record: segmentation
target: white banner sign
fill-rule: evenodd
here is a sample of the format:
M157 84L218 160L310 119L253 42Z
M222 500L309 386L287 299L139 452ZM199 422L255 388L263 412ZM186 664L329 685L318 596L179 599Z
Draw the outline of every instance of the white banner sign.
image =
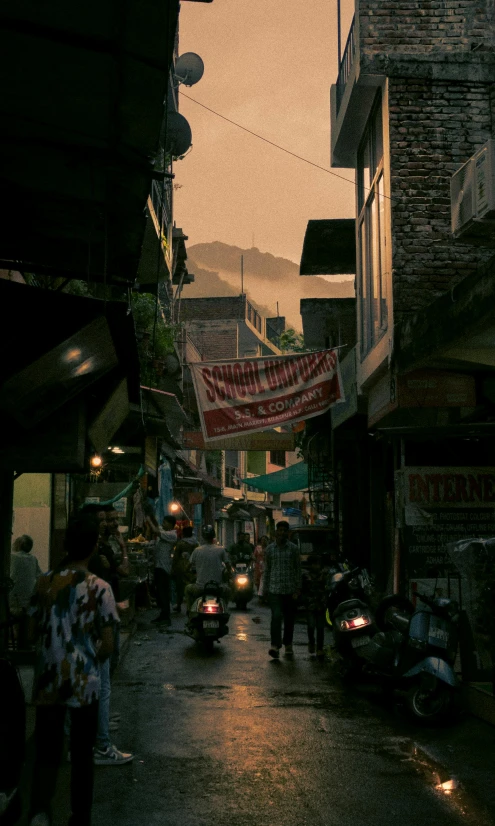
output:
M238 359L221 362L202 362L190 363L202 424L202 428L205 442L221 438L271 429L275 427L308 419L326 412L333 403L344 401L337 351L333 349L310 353L247 359Z

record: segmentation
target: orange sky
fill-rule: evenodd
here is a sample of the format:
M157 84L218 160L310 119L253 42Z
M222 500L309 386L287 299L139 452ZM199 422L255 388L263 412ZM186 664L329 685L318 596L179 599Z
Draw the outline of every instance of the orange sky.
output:
M337 75L337 23L336 0L215 0L210 4L182 2L180 18L180 53L196 51L206 64L203 79L192 88L180 87L185 94L295 153L330 169L329 90ZM252 246L299 263L307 220L354 216L354 186L291 157L231 125L181 96L180 109L192 127L193 147L185 159L175 164L176 182L182 186L175 193L175 219L189 237L189 245L217 240L247 248ZM344 42L351 21L353 0L342 0ZM352 180L353 170L334 170Z

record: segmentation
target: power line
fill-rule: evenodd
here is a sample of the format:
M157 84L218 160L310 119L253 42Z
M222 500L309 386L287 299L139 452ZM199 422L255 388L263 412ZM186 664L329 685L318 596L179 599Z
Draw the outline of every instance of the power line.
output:
M303 157L268 139L263 136L223 115L181 91L180 92L181 95L213 114L231 124L270 145L303 162L355 186L355 181L350 180L328 168L322 166ZM397 199L382 195L389 200L396 201ZM365 191L371 191L371 189L364 187Z

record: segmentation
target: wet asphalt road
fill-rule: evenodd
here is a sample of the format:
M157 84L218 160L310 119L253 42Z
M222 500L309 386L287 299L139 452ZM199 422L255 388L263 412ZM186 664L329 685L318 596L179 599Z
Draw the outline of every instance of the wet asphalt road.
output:
M457 826L462 823L483 826L494 822L476 810L475 801L434 789L439 777L414 745L414 727L383 706L382 696L371 690L349 691L342 686L330 662L319 663L307 653L305 624L297 622L293 661L269 659L269 610L253 602L246 613L232 609L229 634L210 655L182 633L185 617L174 617L172 630L162 633L149 623L155 612L140 613L138 630L112 684L112 710L123 714L119 729L113 736L117 747L135 752L135 761L121 767L97 767L93 826L156 826L330 826L399 824L403 826Z

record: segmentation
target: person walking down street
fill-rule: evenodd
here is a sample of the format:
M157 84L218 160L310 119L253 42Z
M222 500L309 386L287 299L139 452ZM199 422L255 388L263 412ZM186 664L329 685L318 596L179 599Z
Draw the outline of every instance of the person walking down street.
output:
M271 610L271 644L268 654L274 658L279 658L279 651L283 644L285 648L285 655L289 657L293 655L293 638L296 606L301 587L301 568L299 547L288 541L289 529L289 522L281 521L276 524L275 541L268 545L265 554L264 587L264 595L268 595L268 599Z
M269 538L266 536L262 536L256 546L254 552L254 583L258 596L262 597L261 590L262 575L264 568L265 551L269 543Z
M185 595L188 614L190 611L194 600L202 594L206 583L213 581L220 586L222 597L228 602L230 595L230 588L223 581L225 570L230 571L231 565L229 557L225 548L215 543L215 532L213 526L206 526L202 532L204 544L198 546L193 552L190 559L191 570L196 572L196 581L186 586Z
M163 520L161 529L149 516L147 521L153 533L157 537L152 551L154 559L154 582L157 602L160 614L151 622L171 626L170 608L172 563L173 552L177 541L177 533L175 529L176 517L167 514Z
M317 554L310 554L308 561L308 569L303 572L302 585L303 600L307 610L308 651L311 655L315 654L319 659L323 659L324 655L325 614L326 613L328 568L324 567L321 556Z
M113 648L111 656L99 662L100 680L100 693L99 697L97 734L94 752L94 764L99 765L122 765L133 760L135 755L120 750L111 742L110 733L111 722L110 711L111 687L111 675L118 662L120 643L120 621L114 625L113 633ZM115 512L111 505L87 505L82 508L82 513L93 513L98 520L99 532L97 548L89 560L88 565L89 572L94 574L109 585L113 593L112 583L119 589L119 573L123 561L114 552L112 545L109 541L109 534L113 526Z
M81 513L69 522L65 539L67 555L62 566L39 577L29 608L31 638L36 641L37 653L33 686L33 701L36 706L35 739L35 760L30 803L30 826L52 826L52 804L63 750L65 717L68 708L70 714L71 784L71 807L70 826L90 826L93 791L93 750L97 731L100 684L99 663L109 660L113 645L113 630L119 621L113 593L108 583L88 572L87 565L98 541L98 522L95 514Z
M28 618L27 613L31 597L34 591L37 579L42 573L37 558L31 552L33 545L33 539L25 534L15 539L11 556L10 576L13 581L13 587L9 594L9 608L16 625L14 626L17 645L21 648L25 648L27 644L27 636Z
M173 556L172 567L172 576L175 581L177 598L177 603L174 609L176 613L180 613L184 597L185 587L191 581L190 566L190 558L192 553L199 544L193 534L193 529L190 525L183 528L181 537L176 544Z

